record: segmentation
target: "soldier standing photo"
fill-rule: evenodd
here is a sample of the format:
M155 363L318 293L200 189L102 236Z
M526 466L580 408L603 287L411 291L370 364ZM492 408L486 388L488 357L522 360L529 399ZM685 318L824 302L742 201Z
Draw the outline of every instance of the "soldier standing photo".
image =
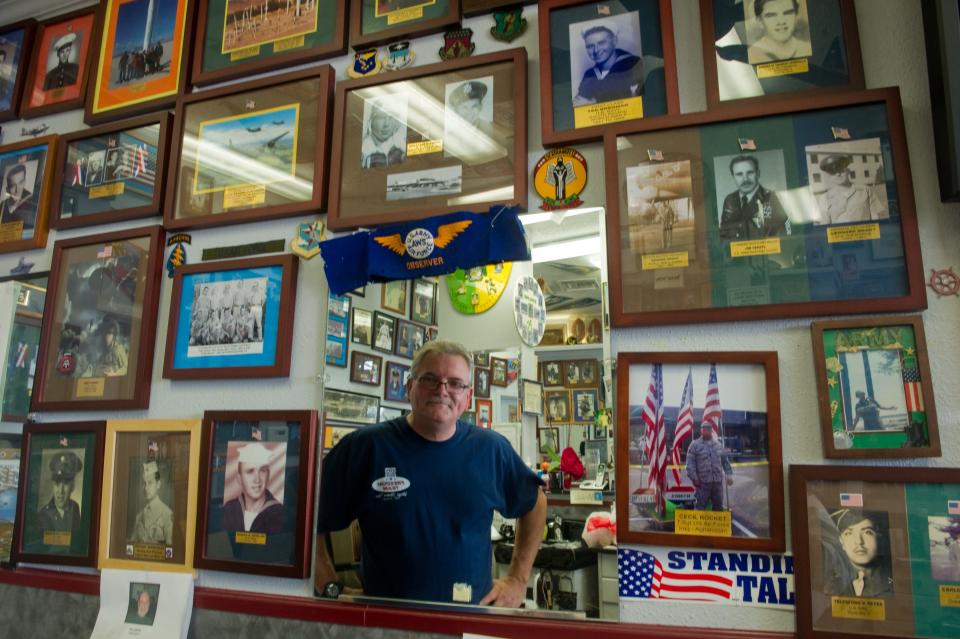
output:
M733 483L732 468L724 452L722 443L714 438L713 425L706 421L701 424L701 436L690 444L686 454L686 471L695 487L695 510L706 510L708 501L713 511L724 510L723 484L725 472L727 486Z

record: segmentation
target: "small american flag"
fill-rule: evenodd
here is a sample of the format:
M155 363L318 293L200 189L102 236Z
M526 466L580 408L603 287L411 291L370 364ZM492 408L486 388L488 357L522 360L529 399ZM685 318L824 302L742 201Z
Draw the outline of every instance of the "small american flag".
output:
M66 436L61 436L59 442L60 447L65 447L69 446L69 442Z
M78 158L75 162L75 165L73 177L71 186L75 186L78 185L83 186L84 182L83 169L83 160Z
M841 139L848 140L852 138L847 128L837 127L831 127L831 131L834 139Z
M919 370L915 368L904 368L902 372L906 402L906 407L908 412L923 411L924 407L921 388Z
M650 161L663 161L664 157L662 151L658 149L648 149L647 154Z
M856 493L840 493L840 506L848 508L857 507L863 507L863 499L862 494Z
M159 448L158 443L155 441L148 441L147 449L148 453L159 453Z
M607 15L607 16L611 15L611 8L607 5L601 4L597 6L597 10L599 15Z
M741 150L757 150L757 146L754 140L750 138L738 138L739 146Z
M105 245L102 250L97 253L97 258L104 259L112 257L112 245Z
M257 441L261 441L262 439L262 435L261 430L257 427L253 427L252 430L251 435L252 439L253 439Z
M133 174L135 178L146 171L146 158L145 145L138 145L137 148L134 164L134 170Z
M25 343L18 342L17 353L16 368L25 368L27 363L27 359L29 354L29 345Z
M674 467L672 471L675 485L678 486L682 483L679 468L680 462L681 446L684 439L692 433L694 424L693 411L693 396L692 371L688 371L688 376L685 383L683 391L671 449L671 462Z
M734 585L733 580L727 577L700 571L680 572L665 571L660 561L654 555L636 550L623 548L618 551L619 597L698 600L703 601L722 601L731 599Z
M949 500L947 503L948 510L948 514L955 515L960 515L960 500Z

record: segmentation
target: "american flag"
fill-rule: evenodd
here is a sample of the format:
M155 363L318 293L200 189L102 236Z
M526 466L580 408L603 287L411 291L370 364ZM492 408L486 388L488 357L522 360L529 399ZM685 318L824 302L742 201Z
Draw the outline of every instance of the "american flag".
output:
M75 162L74 173L71 186L75 186L78 185L83 186L84 182L83 169L83 163L82 159L78 158Z
M666 457L666 438L663 408L663 387L662 364L655 363L652 370L648 391L641 417L645 425L645 452L649 466L648 481L648 488L656 492L657 513L664 514L665 506L663 486L665 477Z
M863 499L862 494L856 493L840 493L840 506L848 508L857 507L863 507Z
M906 407L908 412L923 411L924 407L921 388L919 370L916 368L904 368L902 372L906 402Z
M734 585L733 580L727 577L700 571L678 572L665 571L661 563L655 556L645 552L621 547L618 552L619 582L619 597L698 600L703 601L719 601L732 599Z
M159 448L157 441L148 440L147 450L148 454L153 453L159 453Z
M251 433L251 438L257 441L262 441L262 435L261 430L257 427L253 427Z
M948 500L947 504L948 508L948 514L955 515L953 514L960 515L960 500Z
M146 157L145 145L138 145L135 157L133 177L136 177L146 172Z
M648 149L647 154L650 161L663 161L664 157L661 150L653 149Z
M110 258L112 255L113 249L112 245L105 245L102 250L97 253L97 258L102 259Z
M22 342L18 342L17 353L16 368L25 368L27 363L27 359L29 354L29 345Z
M708 386L705 401L702 421L711 423L713 427L714 435L719 436L722 428L722 411L720 403L719 391L715 364L711 364Z
M754 140L750 138L738 138L738 143L741 150L757 150L757 146Z
M847 128L837 127L831 127L832 134L835 139L843 139L848 140L852 138Z
M66 447L70 445L66 436L61 436L59 441L59 445L62 447Z
M682 395L679 412L676 424L671 452L671 463L674 467L672 471L675 485L678 486L682 483L679 468L681 461L680 457L682 441L693 432L694 421L693 414L693 397L692 372L688 372Z

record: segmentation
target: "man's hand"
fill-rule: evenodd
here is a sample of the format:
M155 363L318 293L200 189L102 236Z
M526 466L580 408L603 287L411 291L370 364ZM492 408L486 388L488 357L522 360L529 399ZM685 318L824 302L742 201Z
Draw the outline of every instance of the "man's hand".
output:
M496 607L519 608L523 600L526 593L526 584L520 582L518 578L508 577L495 580L491 589L479 602L479 605L492 605Z

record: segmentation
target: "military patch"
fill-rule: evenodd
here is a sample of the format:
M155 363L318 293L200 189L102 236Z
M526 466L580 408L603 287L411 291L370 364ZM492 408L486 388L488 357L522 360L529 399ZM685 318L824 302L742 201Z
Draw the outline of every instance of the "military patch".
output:
M354 61L352 66L347 69L347 74L352 78L358 78L373 75L379 72L383 68L383 63L380 57L378 49L374 48L356 52Z
M291 240L290 246L293 253L304 259L310 259L317 255L320 251L319 244L323 239L324 223L319 219L311 223L303 223L299 224L296 237Z
M587 167L585 158L577 151L571 148L557 148L549 151L540 158L535 166L533 174L534 189L543 200L540 208L546 211L579 207L583 202L578 198L587 184Z
M474 52L475 44L471 42L472 36L472 29L466 28L462 28L449 31L444 34L444 45L439 51L439 57L443 60L450 60L469 57Z
M175 269L187 263L187 256L185 244L190 244L192 239L191 235L183 233L178 233L167 239L167 247L173 247L167 260L166 264L166 268L169 278L174 278Z
M415 60L415 53L411 50L409 40L388 45L388 58L385 64L383 65L384 69L391 71L399 70L410 66Z
M527 25L527 21L522 15L522 7L516 7L507 9L495 11L493 15L495 22L495 26L490 29L491 36L495 39L505 42L510 42L522 35L526 31Z

